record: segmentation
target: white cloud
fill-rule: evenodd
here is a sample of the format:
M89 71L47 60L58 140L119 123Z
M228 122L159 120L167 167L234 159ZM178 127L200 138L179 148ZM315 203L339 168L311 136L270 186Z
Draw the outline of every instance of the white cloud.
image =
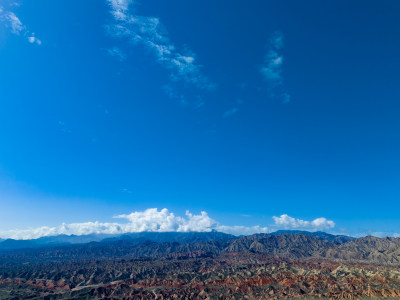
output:
M34 36L34 33L30 33L21 21L16 15L16 14L8 9L5 8L0 6L0 24L2 24L8 28L10 29L11 33L12 33L16 35L22 35L26 36L29 43L35 43L33 44L41 45L42 42ZM14 4L9 6L18 6L15 2Z
M275 225L273 228L259 226L223 225L213 219L204 210L199 214L192 214L188 210L184 216L178 216L171 212L166 208L159 210L156 208L152 208L142 211L136 211L129 214L121 214L113 218L125 220L125 222L111 222L105 223L96 221L94 222L72 223L63 223L59 226L53 227L45 226L37 228L17 229L6 231L0 231L0 238L29 239L62 234L71 235L85 235L94 233L113 234L118 234L138 232L208 232L215 230L236 235L247 235L257 233L268 233L280 228L288 228L292 229L301 228L316 230L330 229L334 227L334 223L324 218L319 218L312 221L305 221L292 218L286 215L279 217L274 217Z
M0 232L0 236L4 238L25 239L37 238L45 236L50 236L62 234L67 234L84 235L93 233L116 234L120 234L134 232L188 232L192 231L203 232L208 232L214 229L218 230L218 223L214 220L210 218L206 212L202 212L198 215L194 215L187 211L184 217L178 216L166 209L159 210L155 207L144 211L140 211L114 216L118 219L123 219L127 221L126 223L110 223L94 222L74 223L68 224L64 223L57 227L51 227L45 226L37 228L33 228L18 230L20 229Z
M136 15L133 11L134 2L131 0L107 0L111 9L111 13L114 19L115 23L108 27L110 33L115 36L120 37L125 37L135 44L141 45L153 53L160 64L170 71L170 76L173 81L181 81L192 84L201 89L213 89L214 85L210 83L207 77L202 74L200 65L196 63L196 59L194 54L188 50L178 50L170 40L166 31L158 18Z
M41 40L40 40L34 36L34 34L31 35L33 36L28 36L27 38L30 43L37 43L35 44L40 45L42 44Z
M284 214L279 217L274 216L273 219L277 227L281 227L287 229L298 229L321 230L326 230L331 229L335 227L335 223L332 221L322 217L320 218L315 219L311 221L307 221L299 219L296 219L287 215L288 214Z
M179 232L200 231L198 232L211 231L217 225L216 221L210 218L206 212L203 212L199 215L194 215L187 211L185 217L176 216L176 215L165 208L159 211L155 208L149 209L142 212L134 212L128 215L119 215L115 218L127 219L130 222L126 224L124 230L128 232L142 232L146 231L157 232L168 232L170 231Z

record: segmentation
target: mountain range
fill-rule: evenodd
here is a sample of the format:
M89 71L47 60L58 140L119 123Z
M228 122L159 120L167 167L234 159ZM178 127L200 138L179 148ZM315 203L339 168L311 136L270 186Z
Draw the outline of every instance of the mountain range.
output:
M313 297L334 299L372 297L400 297L400 239L370 237L356 238L334 235L322 232L290 231L281 231L268 234L257 234L238 237L216 231L199 233L138 233L115 236L59 236L27 241L6 240L0 243L0 299L14 299L42 297L49 299L238 299L246 298L261 299L269 298L278 299L282 298Z
M93 242L99 242L108 243L126 240L138 243L145 241L164 242L177 242L186 244L187 243L204 242L214 240L234 238L235 236L215 231L209 232L187 232L183 233L179 232L164 232L160 233L154 232L127 233L118 235L112 234L103 234L77 235L62 235L42 237L37 239L18 240L12 239L0 240L0 250L26 249L48 247L82 244Z
M199 242L204 242L213 240L234 239L236 236L215 231L209 232L164 232L160 233L156 232L147 232L118 234L101 234L79 235L60 235L43 237L36 239L28 239L24 240L12 239L0 239L0 250L9 249L7 250L20 249L39 248L43 247L82 244L93 242L113 242L123 240L128 240L140 243L140 241L169 242L176 242L185 244ZM334 235L319 231L315 232L288 230L282 230L271 233L270 235L293 234L300 234L312 236L339 244L355 239L349 236L339 235Z

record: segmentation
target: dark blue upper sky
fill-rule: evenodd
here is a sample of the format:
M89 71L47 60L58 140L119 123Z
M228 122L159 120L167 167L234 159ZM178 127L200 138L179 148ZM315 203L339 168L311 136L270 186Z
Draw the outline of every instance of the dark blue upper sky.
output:
M336 223L335 232L395 232L399 229L400 189L400 38L400 1L268 1L204 0L134 1L125 9L122 0L111 1L43 0L18 2L3 0L0 4L0 208L0 228L4 230L98 220L111 221L113 215L155 207L168 208L176 213L208 211L209 216L227 225L271 225L273 216L287 214L291 217L308 220L324 217Z

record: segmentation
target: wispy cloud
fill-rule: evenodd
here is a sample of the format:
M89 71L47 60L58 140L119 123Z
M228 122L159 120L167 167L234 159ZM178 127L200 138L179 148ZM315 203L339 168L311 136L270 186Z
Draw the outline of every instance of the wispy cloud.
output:
M269 47L270 49L265 57L264 65L261 67L261 71L265 77L266 80L268 80L274 84L282 84L282 74L281 76L282 71L283 57L280 53L280 51L283 46L283 37L280 32L276 32L270 40Z
M224 225L220 225L215 229L218 231L235 235L247 235L259 233L269 233L273 231L272 229L267 227L263 227L259 225L251 226L244 226L238 225L230 226Z
M72 132L68 127L66 123L62 121L58 121L58 126L59 130L65 133L72 133Z
M106 49L107 53L111 56L116 58L121 61L127 60L126 59L126 54L118 47L114 47L110 49Z
M27 39L29 43L40 45L42 44L41 39L40 41L37 37L36 38L34 33L30 32L17 16L15 13L10 10L12 6L19 6L12 3L7 7L0 6L0 26L1 24L10 30L12 34L18 35L25 36Z
M24 29L24 27L18 17L12 12L7 12L1 11L1 13L3 13L2 19L10 29L13 34L19 35Z
M15 13L11 11L7 8L0 6L0 24L2 24L6 27L10 29L11 33L15 34L16 35L21 35L26 37L29 43L40 45L42 44L41 40L36 37L34 33L30 32L27 28L16 15Z
M332 221L322 217L320 218L315 219L311 221L307 221L300 219L296 219L287 215L288 214L284 214L279 217L274 216L273 219L275 223L275 226L282 228L289 229L298 229L321 230L327 230L331 229L335 227L335 223Z
M107 0L111 9L111 13L114 19L114 24L108 26L108 30L113 36L120 37L125 37L135 44L141 45L153 53L156 58L157 62L170 71L170 77L172 81L182 81L186 83L191 84L201 89L212 89L215 87L201 71L202 66L196 63L196 55L191 51L187 49L178 49L170 40L166 30L157 17L149 17L137 15L134 11L134 0Z
M236 98L234 106L226 110L222 115L224 119L227 118L231 117L239 112L239 106L241 106L244 102L241 98L237 99Z
M128 194L132 194L132 191L130 189L126 188L122 188L121 190L120 188L120 192Z
M380 237L378 238L389 237L400 238L400 233L398 232L383 231L365 230L360 230L360 231L354 234L351 235L358 238L360 237L371 236Z
M323 218L316 219L312 221L305 221L292 218L286 215L279 217L274 217L275 224L270 227L257 225L253 226L232 225L224 225L211 218L207 212L203 211L199 214L192 214L188 210L184 216L179 216L165 208L160 210L156 208L151 208L143 211L136 211L129 214L123 214L113 217L126 221L121 223L117 222L106 223L97 221L93 222L73 223L68 224L63 223L59 226L53 227L45 226L37 228L19 229L0 232L0 237L4 238L27 239L63 234L72 235L70 234L83 235L95 233L112 234L119 234L135 232L209 232L213 230L238 235L244 234L267 233L280 228L303 228L313 230L331 229L336 225L332 222Z
M163 86L164 93L165 92L169 98L177 100L182 105L186 105L187 103L185 96L181 93L176 90L171 84L167 84Z
M279 87L283 90L283 86L282 67L284 62L284 58L282 54L283 45L283 36L281 32L277 31L271 37L269 41L267 54L265 56L264 62L260 69L260 71L269 85L271 89L275 89ZM285 91L280 91L283 103L286 103L290 102L290 95Z
M223 117L226 118L230 117L238 112L239 109L236 107L234 107L224 112Z
M282 94L282 102L285 104L289 103L291 101L291 97L290 94L289 94L285 92Z

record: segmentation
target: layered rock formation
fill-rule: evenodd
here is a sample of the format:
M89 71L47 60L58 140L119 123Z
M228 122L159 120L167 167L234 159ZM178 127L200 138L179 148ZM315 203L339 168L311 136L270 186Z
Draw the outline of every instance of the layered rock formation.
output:
M393 238L382 239L371 237L356 239L336 238L297 233L285 233L276 234L260 234L236 238L227 237L222 239L196 243L161 242L147 241L137 242L122 240L100 243L21 250L0 254L0 299L20 299L36 297L50 299L266 299L301 298L355 299L368 298L400 298L400 240Z

